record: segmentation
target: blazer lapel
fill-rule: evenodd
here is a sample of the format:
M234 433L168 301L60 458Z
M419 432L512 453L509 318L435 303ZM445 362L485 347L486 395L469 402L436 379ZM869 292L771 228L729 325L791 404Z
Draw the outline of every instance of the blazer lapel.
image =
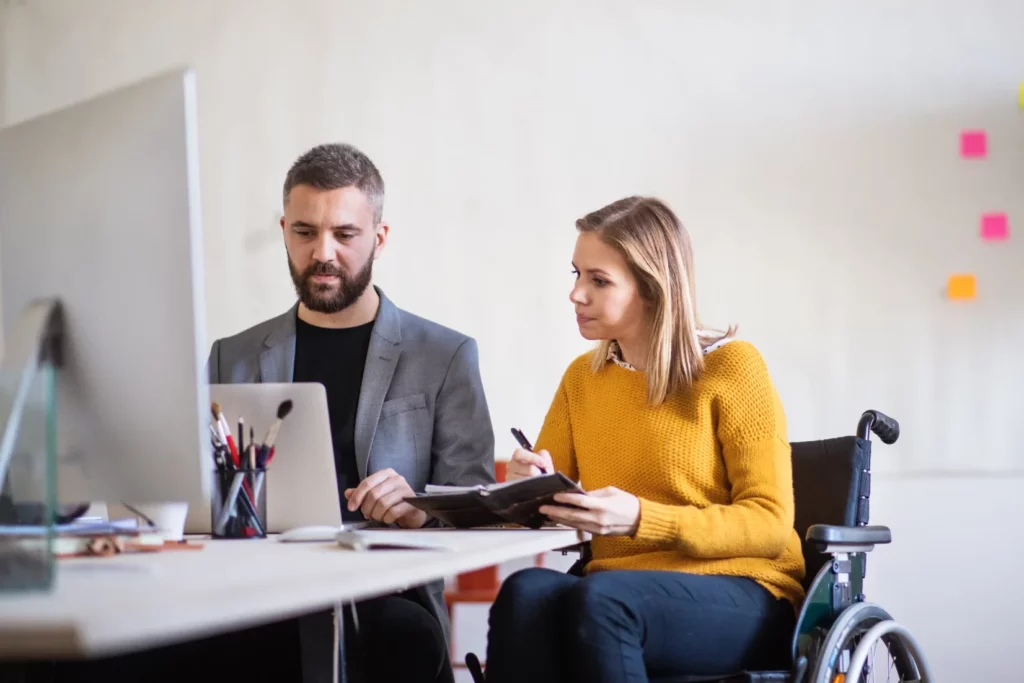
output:
M289 383L293 381L296 340L296 327L297 303L288 312L274 320L270 331L263 343L263 349L260 354L259 362L260 370L260 381L264 383Z
M401 353L401 331L399 311L379 288L380 305L372 333L365 362L354 432L354 445L358 471L361 479L367 476L370 452L380 413Z

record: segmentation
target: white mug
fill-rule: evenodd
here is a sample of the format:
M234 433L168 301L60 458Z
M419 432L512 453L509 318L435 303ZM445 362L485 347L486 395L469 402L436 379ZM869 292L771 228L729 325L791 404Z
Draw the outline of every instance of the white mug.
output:
M183 539L184 529L188 508L188 502L166 502L162 503L131 503L131 507L149 518L153 523L158 533L166 540L177 541ZM139 519L142 526L148 525L144 519Z

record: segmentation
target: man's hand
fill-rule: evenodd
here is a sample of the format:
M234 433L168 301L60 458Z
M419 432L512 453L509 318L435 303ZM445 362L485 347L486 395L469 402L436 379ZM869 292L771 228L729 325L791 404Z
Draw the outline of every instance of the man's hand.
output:
M614 487L607 487L584 494L574 493L557 493L554 497L555 501L565 505L547 505L539 507L539 512L548 516L552 521L595 534L604 536L631 535L635 534L639 524L640 514L640 502L637 497Z
M428 514L406 503L403 498L416 495L404 478L392 469L388 468L374 473L365 478L355 489L346 489L344 493L349 511L361 510L363 515L368 519L388 524L395 523L404 528L420 528L428 521Z

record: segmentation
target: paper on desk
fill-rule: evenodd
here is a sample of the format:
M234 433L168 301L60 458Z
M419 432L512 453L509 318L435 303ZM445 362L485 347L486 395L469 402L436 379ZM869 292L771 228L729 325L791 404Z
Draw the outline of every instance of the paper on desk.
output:
M111 522L96 521L78 522L54 526L56 533L72 535L113 534L127 531L132 532L140 530L137 519L124 519ZM42 525L0 525L0 536L38 536L47 534L47 527Z

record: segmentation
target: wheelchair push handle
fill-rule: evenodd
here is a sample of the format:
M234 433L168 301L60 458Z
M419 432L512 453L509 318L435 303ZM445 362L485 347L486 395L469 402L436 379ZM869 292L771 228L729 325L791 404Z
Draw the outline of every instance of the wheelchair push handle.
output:
M875 433L884 444L892 444L897 441L900 433L899 423L894 419L877 410L868 410L863 413L858 425L857 435L866 440L870 439L871 432Z

